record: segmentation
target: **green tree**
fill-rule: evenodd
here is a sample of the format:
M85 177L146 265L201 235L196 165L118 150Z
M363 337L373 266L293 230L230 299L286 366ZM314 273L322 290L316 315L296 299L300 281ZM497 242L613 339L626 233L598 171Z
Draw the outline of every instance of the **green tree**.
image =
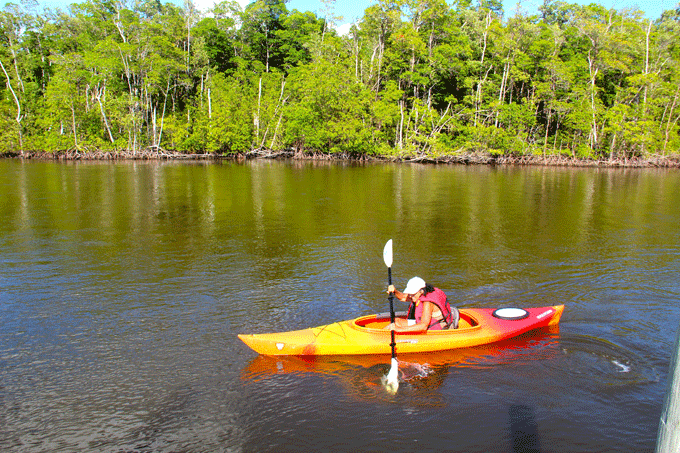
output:
M277 36L277 32L283 28L282 23L288 14L284 0L257 0L248 5L241 16L241 27L239 31L239 37L244 51L243 58L251 58L260 62L263 66L265 72L269 72L270 67L282 68L283 58L280 49L281 43Z
M358 154L371 153L374 149L370 126L370 92L363 85L355 83L352 73L342 66L333 64L325 60L299 67L289 76L290 100L286 105L284 116L285 122L285 144L301 151L305 150L338 153L349 153Z

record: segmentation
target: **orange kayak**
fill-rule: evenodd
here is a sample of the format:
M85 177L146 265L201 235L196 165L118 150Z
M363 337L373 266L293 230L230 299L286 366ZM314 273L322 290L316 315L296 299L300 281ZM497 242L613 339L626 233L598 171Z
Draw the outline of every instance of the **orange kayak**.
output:
M440 351L484 345L515 337L535 329L558 325L565 305L543 307L522 309L514 308L489 309L485 308L468 308L460 310L460 320L458 329L440 330L432 330L422 333L396 333L396 353L416 353ZM382 330L389 324L389 314L363 316L355 319L307 329L279 333L257 334L243 334L237 335L245 344L258 353L271 356L284 355L300 356L390 354L390 331Z

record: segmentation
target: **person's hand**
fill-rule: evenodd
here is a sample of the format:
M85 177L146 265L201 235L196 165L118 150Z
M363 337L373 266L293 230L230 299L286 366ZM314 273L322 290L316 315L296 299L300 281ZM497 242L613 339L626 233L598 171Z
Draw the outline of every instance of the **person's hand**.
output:
M395 328L395 324L393 323L391 323L387 325L383 330L391 331L392 330L396 330Z
M387 289L387 294L391 294L395 292L396 289L394 285L389 285Z

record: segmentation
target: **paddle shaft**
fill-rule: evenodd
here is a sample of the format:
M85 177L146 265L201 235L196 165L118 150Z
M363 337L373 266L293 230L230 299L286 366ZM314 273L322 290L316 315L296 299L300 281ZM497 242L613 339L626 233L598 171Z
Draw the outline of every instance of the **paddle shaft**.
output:
M390 292L389 296L390 308L390 320L391 324L395 324L394 298L394 294ZM396 358L396 353L395 348L396 344L395 337L395 333L394 328L391 332L391 343L390 343L392 354L392 358ZM388 285L392 285L391 265L388 268Z
M393 305L394 294L390 293L388 298L390 303L390 320L393 327L391 330L391 341L390 345L392 354L390 370L386 377L385 381L387 389L390 393L395 394L399 386L398 371L398 362L396 358L396 352L395 348L396 344L394 326L395 320L394 303ZM388 285L392 286L392 281L391 268L393 260L392 247L392 238L386 244L383 250L383 258L388 270Z

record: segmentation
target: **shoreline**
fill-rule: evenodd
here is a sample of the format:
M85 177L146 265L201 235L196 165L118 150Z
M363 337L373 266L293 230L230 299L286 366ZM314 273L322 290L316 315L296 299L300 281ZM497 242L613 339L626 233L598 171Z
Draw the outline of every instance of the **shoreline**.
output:
M622 168L680 168L680 155L626 158L610 160L599 160L550 155L543 156L533 155L496 155L489 153L469 153L436 157L430 156L412 157L377 156L342 153L335 154L314 152L255 150L245 153L228 154L228 155L214 153L200 154L188 154L164 151L145 150L133 153L128 151L122 152L103 151L89 152L29 152L3 154L0 158L10 158L30 160L91 161L156 160L198 161L217 160L228 160L239 161L259 159L286 159L323 161L378 162L469 165L499 165L574 167Z

